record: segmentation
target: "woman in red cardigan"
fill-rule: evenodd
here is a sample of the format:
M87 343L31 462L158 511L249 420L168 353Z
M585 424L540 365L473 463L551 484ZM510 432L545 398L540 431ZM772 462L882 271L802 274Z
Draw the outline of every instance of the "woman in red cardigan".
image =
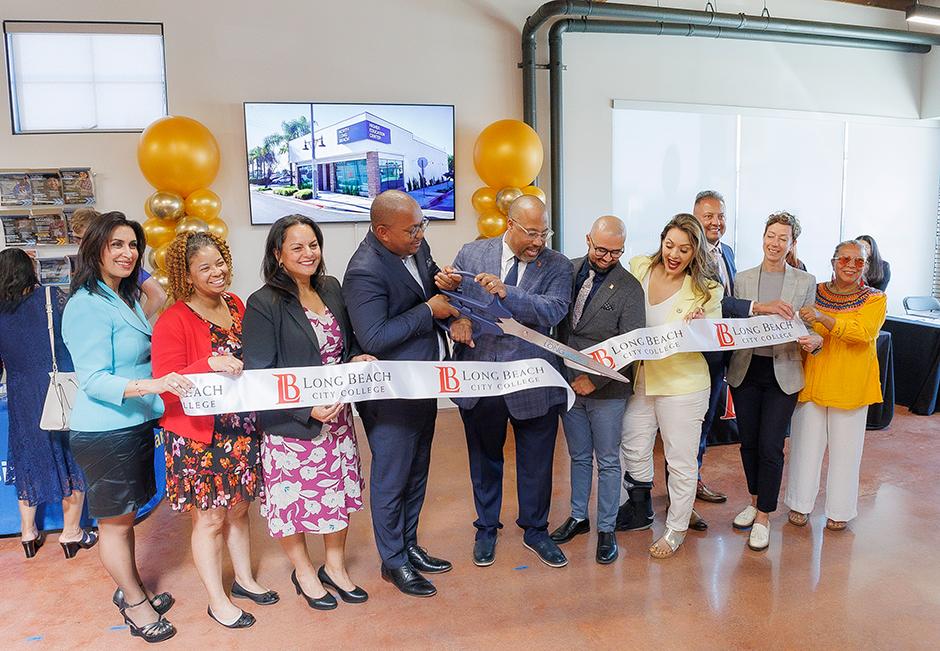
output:
M253 577L250 560L248 507L262 489L259 435L254 412L192 417L184 414L178 396L163 393L166 411L160 422L166 432L165 447L167 476L166 487L167 499L175 511L192 513L193 520L191 544L194 562L209 596L208 616L227 628L244 628L252 625L256 619L233 604L222 585L222 541L229 550L235 573L230 595L266 605L279 601L277 593L261 586ZM226 291L231 281L231 255L225 242L208 232L179 234L168 248L166 262L172 304L154 325L152 344L152 365L159 377L172 371L182 374L216 372L238 375L241 371L243 302Z

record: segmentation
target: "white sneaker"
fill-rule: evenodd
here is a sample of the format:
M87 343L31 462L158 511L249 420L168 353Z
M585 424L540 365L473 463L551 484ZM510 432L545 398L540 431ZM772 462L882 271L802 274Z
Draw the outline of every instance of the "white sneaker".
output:
M769 536L770 532L769 525L765 525L758 523L754 523L751 529L748 541L748 546L751 550L758 551L766 550L769 545Z
M758 511L753 505L749 505L733 519L733 527L737 529L746 529L751 527L754 522Z

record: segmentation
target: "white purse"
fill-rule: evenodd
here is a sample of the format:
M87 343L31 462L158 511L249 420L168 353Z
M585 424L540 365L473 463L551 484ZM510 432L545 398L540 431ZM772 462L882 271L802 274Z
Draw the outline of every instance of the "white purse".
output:
M52 360L52 369L39 425L41 429L49 431L68 431L70 415L78 389L77 378L75 372L59 372L56 358L51 296L50 287L45 286L45 303L47 318L47 323Z

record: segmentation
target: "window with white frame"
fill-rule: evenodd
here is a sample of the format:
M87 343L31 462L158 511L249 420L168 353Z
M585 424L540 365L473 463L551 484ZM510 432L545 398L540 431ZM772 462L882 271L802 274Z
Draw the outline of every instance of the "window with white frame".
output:
M167 113L167 101L162 24L153 23L95 23L28 21L3 21L13 129L14 134L66 132L141 131L151 122Z

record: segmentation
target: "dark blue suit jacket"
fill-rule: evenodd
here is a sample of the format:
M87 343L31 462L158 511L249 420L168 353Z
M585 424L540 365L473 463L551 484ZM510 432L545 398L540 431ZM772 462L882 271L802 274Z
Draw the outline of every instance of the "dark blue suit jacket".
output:
M419 287L399 257L384 247L370 231L349 261L343 283L342 292L354 333L363 351L385 360L439 360L438 326L425 302L439 291L432 280L439 269L431 255L427 242L423 240L415 258L423 286Z
M736 274L736 269L734 253L730 246L720 242L720 249L728 271L729 276L730 292L726 293L722 300L722 316L725 318L747 318L751 305L751 301L744 299L737 298L733 295L734 289L734 278Z

